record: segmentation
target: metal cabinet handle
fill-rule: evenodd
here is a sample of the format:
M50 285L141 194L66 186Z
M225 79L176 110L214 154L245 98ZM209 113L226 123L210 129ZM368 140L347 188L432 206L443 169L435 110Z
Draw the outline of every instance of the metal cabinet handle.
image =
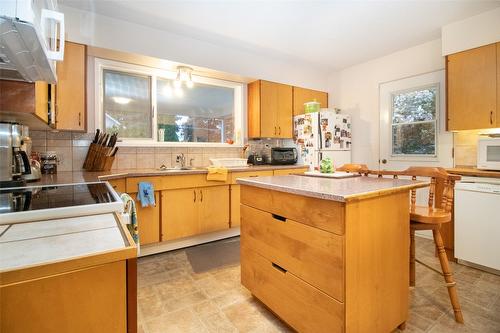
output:
M381 160L382 164L386 164L387 162L387 160L385 159L383 159Z
M491 109L490 114L490 124L493 124L493 112Z
M273 218L282 222L286 222L286 217L281 216L276 214L272 214L272 216Z
M194 196L193 202L196 202L196 190L193 190Z
M279 131L279 133L277 134L281 135L281 127L278 127Z
M276 135L277 130L275 125L274 130L274 134Z
M201 189L200 192L200 202L203 202L203 193Z
M79 112L78 115L78 126L81 126L81 112Z

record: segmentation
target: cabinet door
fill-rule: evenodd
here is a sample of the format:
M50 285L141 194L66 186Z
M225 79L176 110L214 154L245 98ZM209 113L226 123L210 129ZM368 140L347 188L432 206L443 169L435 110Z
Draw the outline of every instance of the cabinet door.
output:
M86 115L86 50L85 45L68 42L65 42L65 48L64 61L57 64L57 73L58 81L56 87L56 128L62 130L85 131Z
M49 94L48 83L41 81L37 81L35 84L35 115L45 123L48 124L48 116L49 106L48 102Z
M162 191L161 202L162 207L161 214L162 235L161 240L163 241L176 239L189 236L192 236L200 233L200 228L198 214L199 189L193 188L189 188L187 189L168 190Z
M231 192L230 201L230 208L231 206L230 214L231 222L230 226L235 227L240 226L240 185L231 185L231 189L230 194Z
M229 228L229 212L230 208L229 197L229 186L215 186L211 187L206 187L197 189L199 194L199 220L201 233L206 233L215 231L224 230Z
M277 133L277 137L282 138L292 138L293 114L292 108L293 94L292 86L285 85L279 84L278 89L278 103L276 119Z
M140 245L144 245L152 243L156 243L160 241L160 194L157 190L155 193L155 198L156 206L152 207L150 206L146 207L142 207L140 202L136 201L137 216L140 241ZM134 197L137 194L133 194Z
M277 111L279 107L278 101L279 99L279 84L271 82L265 81L261 81L260 92L260 137L264 137L269 138L277 137L278 133L277 122Z
M497 70L496 66L497 57L495 43L478 48L454 54L448 56L447 60L448 108L448 130L457 130L476 129L496 127L496 97L497 91L496 84Z
M321 108L328 108L328 93L324 92L308 89L297 87L293 87L293 116L297 115L304 114L304 103L313 101L315 100L320 103Z

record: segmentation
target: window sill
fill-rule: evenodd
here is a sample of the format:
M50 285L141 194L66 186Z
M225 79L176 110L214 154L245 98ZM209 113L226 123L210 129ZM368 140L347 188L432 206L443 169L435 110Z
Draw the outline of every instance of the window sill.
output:
M208 148L243 148L242 144L215 143L191 142L186 143L182 142L166 142L146 141L142 141L138 140L136 141L131 140L127 141L117 142L117 147L185 147Z

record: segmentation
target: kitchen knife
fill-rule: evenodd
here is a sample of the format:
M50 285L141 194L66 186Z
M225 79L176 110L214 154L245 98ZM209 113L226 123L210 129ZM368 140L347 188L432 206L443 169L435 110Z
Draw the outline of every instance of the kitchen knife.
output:
M98 129L96 129L96 131L94 139L92 143L97 144L99 139L100 134L100 130Z

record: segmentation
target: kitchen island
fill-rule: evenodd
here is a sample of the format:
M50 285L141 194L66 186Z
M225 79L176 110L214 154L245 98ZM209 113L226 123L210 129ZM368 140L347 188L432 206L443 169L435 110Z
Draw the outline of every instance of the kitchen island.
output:
M399 326L404 327L408 314L409 276L409 193L411 189L427 186L427 183L408 180L359 177L344 179L327 179L295 175L238 179L241 189L241 257L242 283L256 297L293 328L300 332L391 332Z

